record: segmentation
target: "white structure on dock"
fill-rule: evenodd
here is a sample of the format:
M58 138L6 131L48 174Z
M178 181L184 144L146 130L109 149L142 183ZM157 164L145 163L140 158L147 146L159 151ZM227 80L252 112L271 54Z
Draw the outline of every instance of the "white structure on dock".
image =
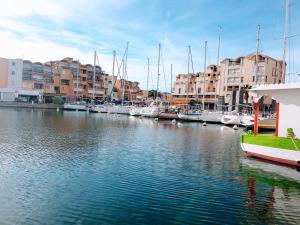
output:
M277 101L277 113L276 134L279 136L286 137L287 133L287 128L292 128L297 138L300 138L300 83L292 83L288 84L283 84L263 85L259 85L249 90L254 96L256 102L263 96L270 96Z

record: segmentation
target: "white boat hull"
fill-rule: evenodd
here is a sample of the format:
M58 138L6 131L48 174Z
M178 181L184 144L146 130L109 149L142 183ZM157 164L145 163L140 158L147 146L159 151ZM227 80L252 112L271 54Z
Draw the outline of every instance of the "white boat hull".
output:
M202 121L201 113L178 113L178 118L182 120L191 121Z
M240 119L239 115L223 115L221 119L221 123L222 123L226 125L240 125Z
M130 115L130 111L132 107L133 106L114 106L109 108L108 109L108 113L111 114L123 114Z
M65 103L63 107L64 110L77 111L88 111L88 109L87 105L77 104L75 104Z
M92 112L101 113L107 113L109 109L107 109L113 106L98 105L100 106L97 106L91 107L90 111Z
M216 112L203 111L205 112L202 112L201 116L201 120L205 122L212 123L221 123L221 121L223 114L224 113L220 112L214 111Z
M142 108L140 107L135 107L131 109L130 110L129 114L132 116L140 116L141 114L141 112Z
M159 113L158 107L145 107L143 108L142 108L140 112L141 116L145 117L149 117L154 118L152 117L157 117Z

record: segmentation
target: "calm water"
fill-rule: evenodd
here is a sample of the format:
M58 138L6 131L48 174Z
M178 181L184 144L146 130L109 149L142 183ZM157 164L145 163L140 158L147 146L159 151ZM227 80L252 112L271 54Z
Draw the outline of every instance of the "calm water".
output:
M133 224L296 224L300 222L300 184L294 179L300 179L298 171L252 160L245 159L239 147L239 131L234 131L230 128L217 125L202 126L196 123L183 123L173 127L169 121L155 122L149 119L142 119L124 116L114 116L77 112L36 111L28 110L0 109L0 224Z

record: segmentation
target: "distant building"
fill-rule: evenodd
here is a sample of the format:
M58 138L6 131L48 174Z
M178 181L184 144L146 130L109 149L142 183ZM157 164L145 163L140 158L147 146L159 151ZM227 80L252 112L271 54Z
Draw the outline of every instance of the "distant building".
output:
M191 74L180 74L176 76L176 80L173 86L172 91L172 102L185 104L191 101L202 102L202 100L211 108L217 102L217 98L219 86L219 76L220 74L219 67L215 65L209 65L205 73L201 72L198 72L194 74L190 73Z
M221 79L221 85L219 103L222 105L229 105L247 104L252 102L251 96L249 98L248 90L255 84L269 84L280 83L284 81L284 79L282 76L282 60L277 60L269 56L259 54L256 62L256 54L250 54L248 55L239 57L235 59L227 58L221 61L220 71Z
M47 63L36 62L32 62L28 60L0 58L0 101L9 101L44 102L51 102L54 95L55 96L60 96L64 98L68 98L86 100L94 99L95 100L116 100L121 99L121 83L116 76L110 76L104 72L100 66L94 66L90 64L82 64L70 57L68 57L61 60L46 62ZM138 96L142 95L138 82L126 81L125 84L125 98L131 101L133 100L137 100ZM113 89L113 84L116 87Z
M172 89L173 103L187 103L193 101L200 102L204 102L208 108L213 108L214 104L228 106L229 110L235 109L235 105L251 104L253 100L248 94L248 90L255 84L269 84L280 83L284 81L284 77L282 77L282 60L277 60L269 56L259 54L256 64L256 54L251 54L239 57L235 59L226 58L220 62L220 66L210 64L205 72L198 72L194 74L180 74L176 76L176 80ZM270 105L273 101L269 98L265 98L264 103Z
M115 89L117 93L116 94L118 100L122 100L123 96L123 92L124 94L124 100L127 101L137 101L142 99L143 95L143 93L139 86L139 82L133 81L129 81L124 79L120 79L115 82Z

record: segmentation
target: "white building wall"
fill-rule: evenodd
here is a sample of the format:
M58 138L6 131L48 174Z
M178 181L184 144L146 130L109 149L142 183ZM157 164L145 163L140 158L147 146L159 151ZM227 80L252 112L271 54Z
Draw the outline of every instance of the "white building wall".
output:
M18 90L22 89L22 82L23 64L23 60L19 59L9 59L8 66L8 88L12 88Z
M300 138L300 93L299 89L295 89L291 90L284 90L278 99L280 103L279 118L279 126L278 135L281 136L286 137L287 133L287 128L293 128L296 138Z

